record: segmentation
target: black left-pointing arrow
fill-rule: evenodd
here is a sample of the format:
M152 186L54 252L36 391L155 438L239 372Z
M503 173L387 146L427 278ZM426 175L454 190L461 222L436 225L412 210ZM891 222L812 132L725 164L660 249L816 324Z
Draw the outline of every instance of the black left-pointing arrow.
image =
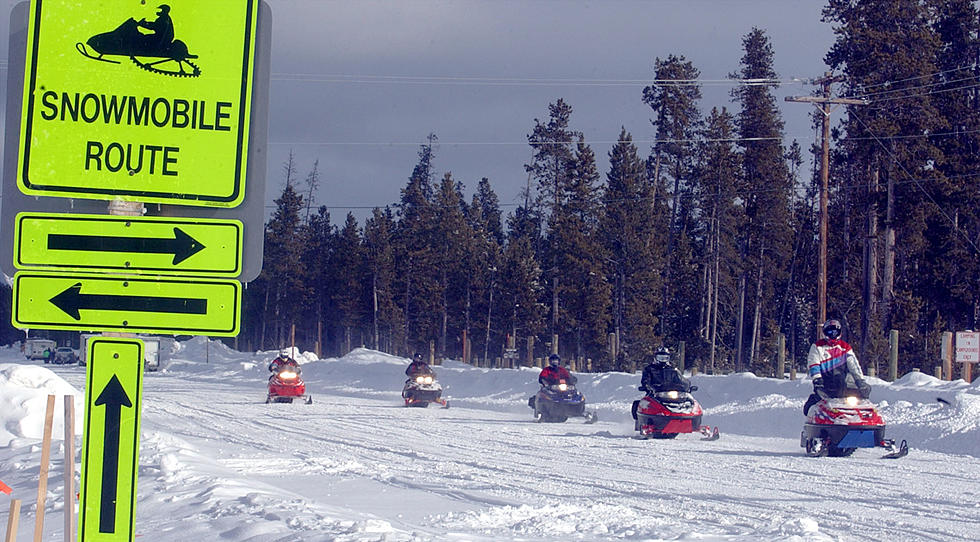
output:
M190 314L207 314L207 299L136 296L132 296L105 294L81 294L82 283L77 283L50 299L51 302L75 320L80 320L80 310L90 309L95 310Z
M117 496L120 446L120 423L122 406L130 409L133 405L115 373L95 401L95 406L106 405L105 413L103 455L99 533L115 533L116 500Z
M156 238L122 237L91 235L48 234L47 249L54 250L109 252L145 254L173 254L172 264L176 265L204 249L204 245L177 227L173 227L174 236L170 238Z

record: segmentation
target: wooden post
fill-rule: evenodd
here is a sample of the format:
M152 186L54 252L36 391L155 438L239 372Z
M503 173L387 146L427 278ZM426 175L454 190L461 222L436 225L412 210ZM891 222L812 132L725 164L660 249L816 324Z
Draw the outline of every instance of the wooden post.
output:
M429 359L428 363L431 365L435 364L435 341L430 339L429 344Z
M21 501L17 499L11 500L5 537L4 542L16 542L19 520Z
M64 477L64 497L65 501L64 512L64 536L65 542L74 542L75 519L74 514L75 493L74 484L75 450L74 402L74 397L70 395L64 395L64 409L65 415L64 426L64 450L65 454Z
M534 352L535 336L528 336L527 341L527 366L534 366L534 358L533 356Z
M898 330L892 329L889 333L889 381L894 382L898 377L898 343L899 335Z
M953 340L953 332L943 332L941 336L941 348L942 376L939 377L948 381L952 379Z
M777 333L777 360L775 377L780 380L784 379L786 354L785 349L785 335L782 333Z
M692 367L691 370L691 375L692 377L697 375L698 373L697 367Z
M296 325L292 323L290 333L290 342L291 352L293 352L292 348L295 348L295 337Z
M963 366L963 378L967 383L971 383L972 379L971 370L972 364L964 361Z
M553 334L552 336L551 353L554 354L558 354L558 334Z
M41 542L43 538L43 528L47 490L48 475L52 435L52 431L55 403L55 395L48 395L47 401L43 435L38 491L37 498L36 515L33 542Z
M934 367L934 374L935 378L942 380L942 376L943 372L942 370L942 366L938 365Z
M873 364L869 366L869 376L871 377L875 377L877 376L876 371L876 366Z
M679 370L683 373L686 368L686 341L679 341L678 346L677 357L677 361Z

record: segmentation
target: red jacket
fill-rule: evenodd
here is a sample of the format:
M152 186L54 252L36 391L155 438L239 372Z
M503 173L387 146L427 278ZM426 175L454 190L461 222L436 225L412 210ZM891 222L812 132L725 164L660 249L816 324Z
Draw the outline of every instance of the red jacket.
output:
M543 385L550 385L559 383L559 381L563 379L568 383L572 383L572 377L569 371L563 367L556 367L549 365L542 370L539 376L539 383Z

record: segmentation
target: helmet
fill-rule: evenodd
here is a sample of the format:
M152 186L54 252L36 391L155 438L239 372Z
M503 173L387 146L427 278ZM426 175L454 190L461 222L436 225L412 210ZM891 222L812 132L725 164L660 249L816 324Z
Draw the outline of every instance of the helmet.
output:
M552 354L549 358L549 365L555 366L559 366L561 363L561 359L559 355L557 354Z
M414 360L417 361L421 361L423 360L423 356L420 352L416 352L413 357Z
M671 355L669 349L665 347L660 347L654 355L654 362L660 363L669 364L671 359Z
M279 357L283 359L288 359L292 356L290 356L291 352L290 349L282 349L279 353Z
M822 329L825 336L829 339L838 339L841 335L841 331L842 329L841 324L838 320L832 319L826 321L823 325Z

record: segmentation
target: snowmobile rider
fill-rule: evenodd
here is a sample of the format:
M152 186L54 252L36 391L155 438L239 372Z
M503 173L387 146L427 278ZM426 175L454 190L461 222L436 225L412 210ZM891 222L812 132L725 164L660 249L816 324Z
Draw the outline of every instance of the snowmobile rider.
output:
M415 353L412 361L405 372L411 381L412 380L419 376L430 375L434 375L434 373L429 365L424 361L421 353Z
M284 350L271 362L268 368L270 372L277 374L284 368L288 366L298 368L298 363L290 357L288 353Z
M814 391L804 405L804 415L808 415L809 409L823 398L838 398L845 397L848 390L857 390L861 398L867 399L870 395L870 386L865 382L862 370L851 346L840 338L842 329L841 324L838 320L832 319L824 323L822 330L825 337L818 340L811 346L807 359L809 374L813 380Z
M690 381L683 376L671 363L671 355L669 349L661 347L649 360L642 373L640 389L648 393L656 393L662 391L673 391L690 392L691 388Z
M569 384L574 384L577 380L566 368L562 366L561 359L558 354L552 354L549 358L549 365L542 370L539 376L539 383L543 386L548 386L558 384L562 380Z
M154 51L164 51L170 46L174 39L175 35L174 26L169 13L171 9L169 5L163 4L158 7L157 18L151 22L147 22L145 18L140 20L137 24L138 26L152 31L152 34L143 34L142 36L145 46Z

